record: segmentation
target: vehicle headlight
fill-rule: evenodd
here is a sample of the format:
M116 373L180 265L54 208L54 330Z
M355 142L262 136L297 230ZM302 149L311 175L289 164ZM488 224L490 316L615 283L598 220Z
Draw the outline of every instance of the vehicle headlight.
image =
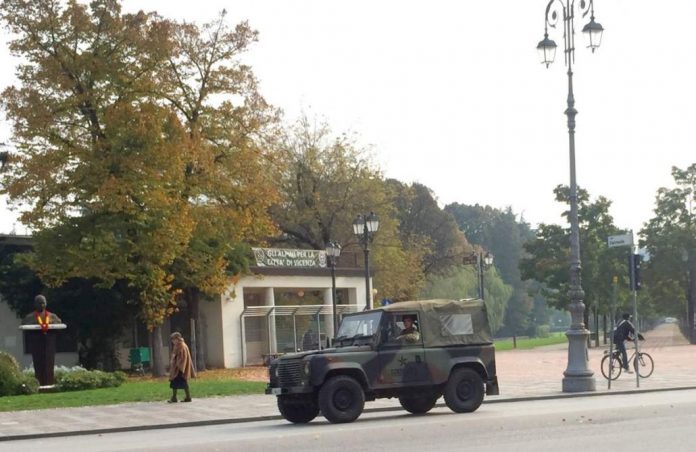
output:
M271 367L271 374L273 378L278 378L279 374L279 366L277 365Z
M303 369L306 376L309 376L310 372L310 362L309 360L305 362Z

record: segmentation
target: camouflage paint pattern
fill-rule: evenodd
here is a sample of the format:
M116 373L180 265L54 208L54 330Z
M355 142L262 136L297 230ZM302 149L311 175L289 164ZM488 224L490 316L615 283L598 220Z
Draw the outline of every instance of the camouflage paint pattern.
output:
M346 322L357 321L368 318L376 319L375 313L379 313L379 328L374 335L338 341L335 348L284 355L272 362L269 368L270 381L265 393L278 395L291 394L315 395L326 380L337 374L350 375L362 384L367 401L385 397L394 397L421 392L441 393L453 369L460 366L471 367L481 376L486 388L486 395L499 395L495 363L495 350L488 325L485 306L481 300L429 300L397 303L386 307L345 316L338 335L344 331ZM405 340L397 330L404 316L413 316L419 334L417 340Z

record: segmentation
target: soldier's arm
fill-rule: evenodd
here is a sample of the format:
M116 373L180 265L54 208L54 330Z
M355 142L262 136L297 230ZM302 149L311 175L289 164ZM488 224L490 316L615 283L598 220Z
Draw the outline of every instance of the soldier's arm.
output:
M412 332L401 336L405 342L410 343L415 343L419 341L420 337L419 333L417 332Z

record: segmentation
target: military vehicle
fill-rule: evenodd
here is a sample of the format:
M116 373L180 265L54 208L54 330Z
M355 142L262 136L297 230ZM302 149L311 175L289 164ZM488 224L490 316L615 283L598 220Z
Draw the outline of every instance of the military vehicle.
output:
M276 395L279 411L286 420L295 423L308 423L320 413L331 423L353 422L362 413L365 401L396 397L404 409L413 414L423 414L432 409L441 395L452 412L472 412L478 409L485 395L499 395L495 363L495 353L484 303L480 300L422 300L396 303L380 308L344 316L332 348L284 355L272 361L269 367L270 381L265 393Z

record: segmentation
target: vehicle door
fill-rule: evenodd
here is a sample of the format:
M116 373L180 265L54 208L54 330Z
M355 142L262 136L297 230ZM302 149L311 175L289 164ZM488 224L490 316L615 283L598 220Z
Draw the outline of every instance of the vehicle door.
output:
M405 385L413 385L428 384L430 380L424 351L423 342L419 327L420 325L418 313L414 312L403 312L393 313L389 312L384 315L380 334L381 334L379 349L379 376L377 385L385 388ZM412 317L413 327L418 332L417 339L411 336L407 341L402 334L405 328L404 321L404 316Z

